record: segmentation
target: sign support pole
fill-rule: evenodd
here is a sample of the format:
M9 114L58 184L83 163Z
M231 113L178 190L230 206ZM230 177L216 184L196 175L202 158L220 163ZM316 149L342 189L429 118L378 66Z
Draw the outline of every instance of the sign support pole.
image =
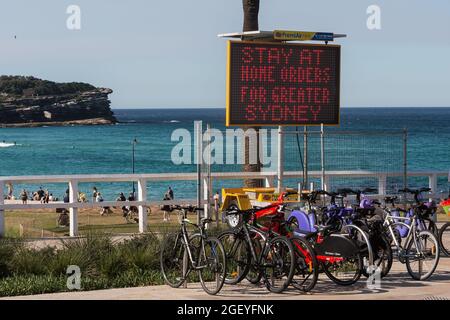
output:
M201 174L203 158L202 132L203 134L202 125L202 121L195 121L195 132L196 148L195 153L196 151L197 173L197 207L200 208L202 200L202 172ZM197 224L200 224L200 211L197 211Z
M304 160L303 177L304 184L303 188L307 188L308 186L308 127L306 126L304 126L304 157L303 162Z
M324 134L324 126L325 125L321 124L321 134L320 132L321 140L321 188L322 190L326 190L328 187L325 182L325 153Z
M283 185L284 165L284 138L283 127L279 125L278 130L278 136L277 147L278 151L277 158L277 189L278 193L281 193L283 189Z

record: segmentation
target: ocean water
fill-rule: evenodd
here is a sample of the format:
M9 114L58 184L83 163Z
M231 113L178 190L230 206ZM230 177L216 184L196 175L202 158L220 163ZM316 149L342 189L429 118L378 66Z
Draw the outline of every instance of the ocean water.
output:
M171 151L176 143L171 141L171 133L178 128L185 128L193 132L193 121L201 120L215 128L224 129L225 109L147 109L143 110L119 109L113 111L121 123L109 126L80 126L24 128L0 128L0 176L33 175L132 173L132 139L137 138L135 157L135 172L142 173L193 172L197 169L193 165L174 165L171 160ZM440 170L448 171L450 167L450 108L352 108L341 110L341 123L339 127L327 127L326 131L330 133L345 130L378 132L380 135L369 135L363 139L337 134L326 142L326 152L330 151L327 161L327 170L340 169L365 169L401 171L403 158L401 130L408 129L408 171ZM175 196L179 198L195 198L195 182L177 182L167 183L149 184L149 198L159 199L170 184L175 190ZM290 170L302 170L295 135L286 135L286 168ZM103 194L105 199L114 199L119 191L130 192L133 187L130 183L95 184ZM311 169L316 171L320 154L317 149L311 147L309 159ZM44 185L57 197L62 197L67 186L60 184ZM29 191L37 190L39 185L13 186L16 196L24 186ZM214 166L212 170L229 171L239 169L239 166ZM83 184L80 189L89 194L94 184ZM440 189L447 189L447 179L440 179L439 184ZM417 179L409 182L416 185L428 183ZM289 181L294 187L296 181Z

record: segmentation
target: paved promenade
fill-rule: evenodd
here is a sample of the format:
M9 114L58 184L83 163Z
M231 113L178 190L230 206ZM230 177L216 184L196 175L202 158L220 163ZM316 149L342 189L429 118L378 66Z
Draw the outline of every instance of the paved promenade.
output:
M208 299L240 299L244 300L259 299L284 299L317 300L331 299L336 300L357 300L362 299L366 300L385 299L391 300L398 299L450 299L450 258L441 258L437 271L429 281L416 281L411 279L406 271L405 265L395 262L389 276L381 281L381 289L375 290L368 290L363 277L358 283L350 287L342 287L334 284L323 275L312 293L304 294L294 290L289 290L282 294L271 294L263 287L257 287L247 284L243 284L236 286L225 286L218 296L207 296L198 284L189 284L187 289L173 289L167 286L159 286L79 292L48 294L29 296L15 297L11 299L38 299L55 300L68 299L72 300L85 299L93 299L97 300L110 299L120 300L131 299L166 299L185 300Z

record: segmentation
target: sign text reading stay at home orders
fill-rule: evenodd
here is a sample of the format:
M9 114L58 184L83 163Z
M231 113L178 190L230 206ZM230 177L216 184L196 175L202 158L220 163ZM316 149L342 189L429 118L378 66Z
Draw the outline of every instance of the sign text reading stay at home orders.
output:
M226 122L227 126L237 125L242 126L257 126L264 125L268 126L289 125L334 125L339 123L340 55L340 46L332 45L299 44L275 43L264 43L240 41L230 41L228 45L227 88L227 115Z

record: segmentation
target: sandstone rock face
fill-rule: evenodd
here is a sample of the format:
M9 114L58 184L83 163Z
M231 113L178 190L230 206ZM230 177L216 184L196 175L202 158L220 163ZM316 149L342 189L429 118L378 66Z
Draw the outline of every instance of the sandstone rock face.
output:
M110 102L107 96L112 93L112 89L102 88L97 88L87 84L77 83L60 84L31 77L24 77L2 76L0 79L0 126L6 127L15 126L63 125L81 125L112 124L117 122L110 108Z

